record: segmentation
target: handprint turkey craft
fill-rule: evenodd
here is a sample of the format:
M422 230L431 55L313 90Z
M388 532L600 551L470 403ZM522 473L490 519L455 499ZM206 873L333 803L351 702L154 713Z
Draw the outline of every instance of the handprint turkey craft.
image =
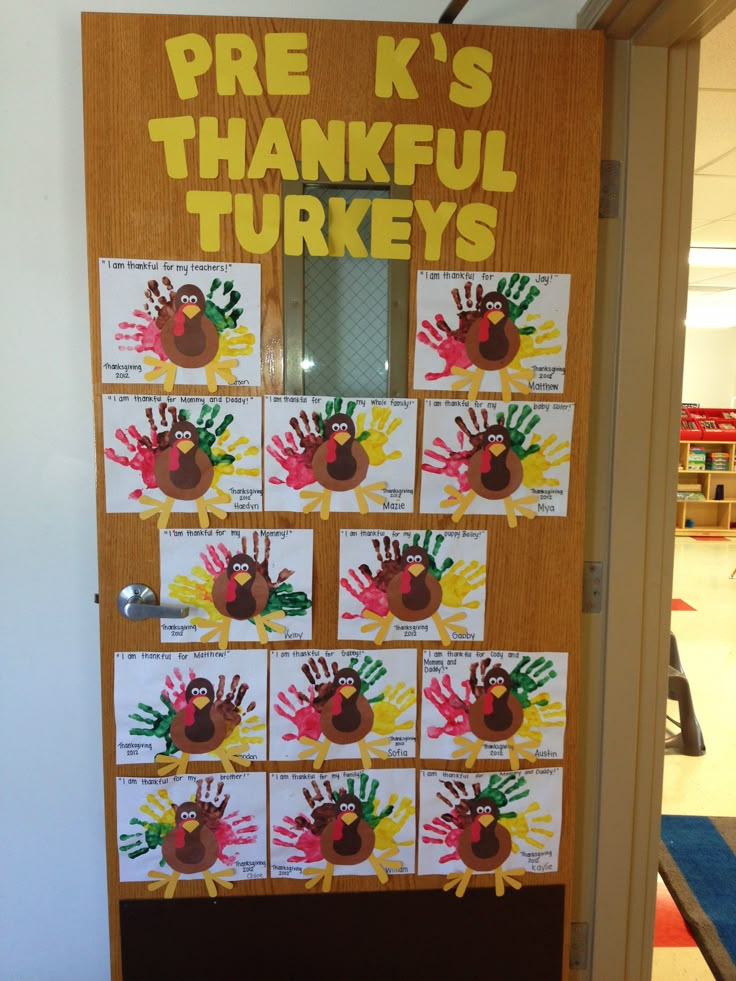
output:
M380 646L387 638L437 640L446 648L454 641L473 641L483 637L486 575L486 533L479 531L452 531L443 533L427 531L386 531L342 530L340 551L340 589L338 638L369 640Z
M117 759L118 765L157 762L159 775L186 773L190 760L206 762L229 773L266 759L267 667L265 650L210 651L181 651L166 655L155 652L120 652L116 654L114 691Z
M481 392L500 392L502 400L508 401L513 393L562 392L564 379L570 283L570 275L496 272L419 271L417 277L417 329L414 368L414 388L421 390L447 390L466 392L472 402Z
M174 778L118 778L116 782L119 871L121 882L147 882L150 892L162 891L165 899L173 898L181 877L193 877L203 880L207 894L214 899L219 889L230 890L236 880L266 878L266 774L248 773L211 776L186 775Z
M271 713L270 734L270 759L275 760L313 760L313 769L320 769L327 759L359 759L365 769L371 765L371 759L412 758L416 755L416 650L381 650L379 657L359 650L273 650L270 659Z
M452 772L423 771L420 776L420 816L419 875L447 873L444 889L462 899L474 875L492 875L497 897L503 896L507 887L518 890L526 873L552 872L557 869L561 826L562 768L526 770L522 773L499 772L462 776Z
M376 771L340 771L318 778L302 773L279 773L270 775L271 873L272 878L306 878L306 890L321 887L321 892L330 892L335 875L375 876L381 886L387 883L389 874L414 873L415 815L415 770L393 769Z
M478 759L508 759L512 770L519 769L521 759L534 765L539 759L561 759L563 754L566 714L567 655L563 653L530 653L501 651L454 651L425 650L423 658L423 682L421 756L426 759L463 760L466 769L472 769Z
M570 451L574 406L567 403L474 402L470 404L455 400L425 400L420 510L425 513L449 513L456 524L467 514L504 514L510 527L517 527L519 517L563 516L567 514Z
M212 531L166 529L160 533L161 576L162 592L169 600L190 607L189 623L161 620L161 641L169 644L181 640L216 644L223 651L231 641L257 641L263 645L277 641L310 640L312 628L312 532L308 530L252 530L220 529Z
M413 507L416 431L416 401L406 399L379 399L299 396L295 397L269 397L265 398L266 508L271 511L299 511L318 514L326 520L331 511L367 513L372 510L412 511Z
M222 385L260 386L260 265L240 263L201 263L189 261L101 258L99 262L102 371L102 381L108 383L147 383L161 385L164 392L170 393L176 384L206 384L209 391L214 392Z
M172 511L196 510L201 528L209 527L211 515L223 520L228 512L262 510L261 429L261 399L243 397L218 399L170 398L165 401L152 397L133 395L103 395L103 418L106 506L108 512L138 512L143 521L156 516L159 529L167 527Z

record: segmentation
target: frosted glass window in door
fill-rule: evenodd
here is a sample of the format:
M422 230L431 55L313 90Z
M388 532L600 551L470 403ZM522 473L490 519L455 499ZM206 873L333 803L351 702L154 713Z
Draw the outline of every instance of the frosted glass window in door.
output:
M389 261L370 257L356 258L346 254L342 257L304 255L303 385L305 395L346 394L369 397L379 397L388 395L389 327ZM327 212L328 198L343 197L348 203L354 198L389 198L389 189L358 187L353 188L307 185L304 193L320 198ZM370 250L370 209L358 229L363 241Z

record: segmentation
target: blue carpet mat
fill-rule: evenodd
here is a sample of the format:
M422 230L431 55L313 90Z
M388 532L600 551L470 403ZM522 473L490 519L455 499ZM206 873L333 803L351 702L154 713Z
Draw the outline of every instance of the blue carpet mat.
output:
M660 872L698 943L716 978L731 981L736 977L736 818L718 818L662 815Z

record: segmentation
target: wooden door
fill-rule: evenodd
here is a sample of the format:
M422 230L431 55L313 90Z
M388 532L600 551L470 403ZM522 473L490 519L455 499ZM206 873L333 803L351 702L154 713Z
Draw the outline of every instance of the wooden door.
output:
M447 941L433 963L450 968L464 917L493 916L512 941L494 962L511 976L556 978L565 963L572 873L582 547L601 103L601 43L596 34L417 25L85 14L83 20L89 269L97 446L103 730L113 976L139 977L193 962L188 944L165 940L171 922L200 934L205 952L243 917L265 957L273 919L302 937L331 923L334 952L347 950L355 919L417 913L383 934L399 973L417 966L416 946L431 950L436 922ZM328 392L318 420L298 401L276 444L272 420L289 408L268 398L283 392L283 254L361 254L356 219L336 204L325 233L310 195L281 197L281 181L388 182L388 168L412 198L373 204L365 257L410 260L408 405L393 405L389 422L347 391ZM329 444L328 422L366 442L370 468L402 454L396 480L415 487L402 495L385 480L360 487L348 507L334 440L319 485L315 445ZM395 684L376 688L366 738L340 741L341 697L354 697L355 679L333 676L332 661L356 675L378 665ZM192 607L186 619L130 621L117 612L118 593L131 582L152 586L163 604ZM282 728L304 704L283 666L292 662L318 731ZM289 447L300 457L310 445L311 483L289 482ZM280 943L279 956L319 973L319 957ZM241 592L246 578L265 590L262 601ZM412 591L415 573L439 607ZM339 809L358 813L356 838ZM328 652L310 666L299 650ZM342 318L327 310L339 338ZM304 832L308 848L288 848ZM335 653L355 649L355 664Z

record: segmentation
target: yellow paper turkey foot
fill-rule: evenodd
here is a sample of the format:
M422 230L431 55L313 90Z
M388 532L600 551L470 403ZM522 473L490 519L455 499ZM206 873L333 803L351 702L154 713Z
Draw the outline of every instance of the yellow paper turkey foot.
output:
M468 399L471 401L477 399L483 379L484 372L481 368L470 369L470 370L457 367L451 369L452 374L458 376L458 380L452 383L451 388L454 391L468 388Z
M432 619L438 631L440 642L444 647L448 647L452 644L452 639L450 635L450 630L458 634L464 635L467 634L467 629L461 625L466 616L465 612L461 612L452 615L444 619L437 613L433 614Z
M156 870L148 871L148 877L157 881L154 881L148 884L148 890L152 892L164 887L164 898L169 899L174 897L180 873L174 871L170 875Z
M239 766L245 769L251 766L251 761L239 755L230 753L221 746L213 751L214 755L219 759L225 771L229 773L235 772L235 766Z
M395 849L390 849L379 857L372 854L367 858L381 884L386 884L388 880L387 868L401 868L401 862L388 861L387 856L397 853Z
M443 886L443 891L450 891L455 890L455 894L459 899L464 896L473 873L471 869L466 867L463 873L450 873L447 878L446 882Z
M326 863L325 869L321 869L314 867L308 867L303 870L303 875L311 877L305 885L308 890L313 888L322 882L322 893L330 892L331 888L334 866L330 863Z
M507 741L509 756L510 766L512 770L518 770L520 765L520 757L531 763L538 763L536 753L532 751L540 744L533 741L518 743L512 738Z
M331 495L331 491L326 488L321 491L303 490L300 493L300 497L307 502L303 507L303 513L311 513L319 507L319 512L321 520L327 520L330 513Z
M164 362L157 358L150 356L145 356L143 360L145 364L152 366L152 370L143 375L145 380L150 382L157 381L163 374L163 388L166 393L173 391L177 372L177 366L172 362L168 361Z
M272 632L280 633L284 633L286 629L285 625L275 622L285 617L285 611L275 611L264 616L256 615L253 620L257 630L259 642L262 644L268 644L269 638L267 628L270 628Z
M231 621L229 618L224 617L219 619L192 618L192 624L207 631L200 639L200 643L216 643L220 650L225 650L228 645Z
M148 505L148 509L139 514L140 520L146 520L157 514L159 515L158 524L158 529L166 529L174 502L173 498L167 497L163 502L143 494L139 499L139 504Z
M180 775L186 773L188 764L191 755L187 753L182 753L181 757L176 757L165 754L157 754L154 761L159 764L158 775L163 776L173 772Z
M232 369L238 365L238 359L220 359L219 357L214 361L204 367L207 387L209 392L213 393L217 391L218 385L218 377L221 377L224 382L228 384L234 384L236 379Z
M381 737L370 742L363 740L359 740L358 745L362 764L364 768L369 768L371 763L371 757L378 759L387 759L389 754L380 747L389 745L389 737Z
M536 512L529 507L537 502L537 498L534 494L526 497L515 499L508 497L504 499L507 521L510 528L516 528L518 523L516 515L532 519L536 517Z
M451 517L453 522L458 522L465 514L470 505L477 495L472 489L465 493L450 485L446 485L444 490L448 497L440 502L440 508L447 508L456 507Z
M233 883L223 881L235 874L235 870L231 868L227 868L216 872L205 871L202 873L205 883L208 895L212 898L217 898L217 887L218 883L222 888L229 890L233 888Z
M521 869L508 870L496 869L494 873L495 888L496 896L500 898L505 894L505 885L513 889L518 890L522 888L522 883L517 880L525 874L525 870Z
M203 497L196 499L196 505L199 519L200 527L205 528L209 527L209 513L223 520L226 516L226 512L218 505L230 503L232 499L230 495L218 489L215 489L215 494L208 499Z
M394 618L391 612L384 617L365 608L362 612L362 618L369 620L369 623L361 626L361 633L377 632L372 641L378 646L382 644L386 638L391 624Z
M467 769L471 769L475 763L483 746L483 741L478 739L472 740L466 738L462 736L456 736L454 740L455 744L460 748L452 753L452 759L459 759L466 758L465 765Z
M530 387L529 383L534 377L534 371L530 369L520 369L514 370L510 367L508 370L508 380L509 386L519 393L526 394L530 393Z
M369 501L381 506L385 501L385 497L380 492L386 489L386 482L380 482L364 486L360 485L355 488L355 494L358 507L359 513L364 514L369 513Z
M308 746L309 748L300 752L299 759L308 759L315 755L313 767L316 771L321 768L328 754L331 743L327 740L315 740L310 737L302 736L299 740L302 744Z

